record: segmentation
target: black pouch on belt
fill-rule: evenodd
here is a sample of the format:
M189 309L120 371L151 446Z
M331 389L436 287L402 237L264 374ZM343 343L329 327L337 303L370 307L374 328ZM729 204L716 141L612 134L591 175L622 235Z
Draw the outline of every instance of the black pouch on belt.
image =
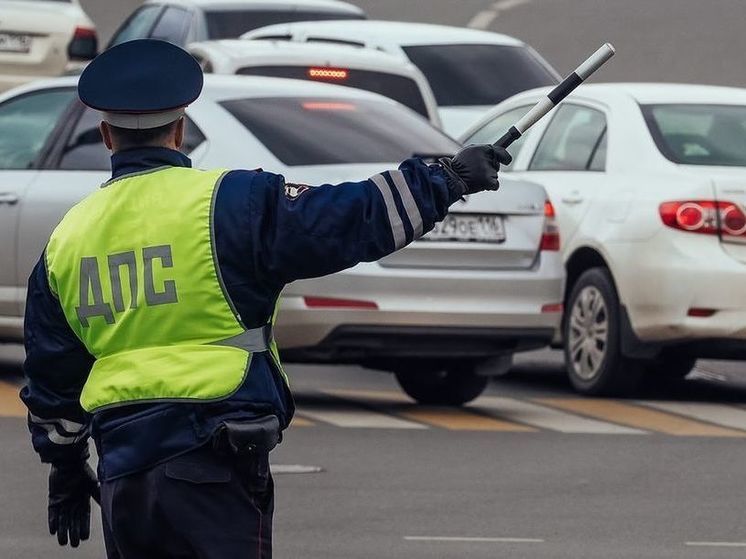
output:
M255 452L268 453L280 442L282 437L279 419L272 414L253 419L237 421L225 421L220 424L213 435L213 446L218 452L238 457L245 457Z

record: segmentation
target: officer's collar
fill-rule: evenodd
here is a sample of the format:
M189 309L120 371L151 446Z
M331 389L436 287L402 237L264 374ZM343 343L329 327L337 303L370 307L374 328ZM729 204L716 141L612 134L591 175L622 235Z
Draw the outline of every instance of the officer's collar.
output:
M181 152L167 148L161 147L147 147L145 148L137 148L120 151L111 155L112 175L112 179L116 179L129 174L138 173L163 166L191 167L191 160Z

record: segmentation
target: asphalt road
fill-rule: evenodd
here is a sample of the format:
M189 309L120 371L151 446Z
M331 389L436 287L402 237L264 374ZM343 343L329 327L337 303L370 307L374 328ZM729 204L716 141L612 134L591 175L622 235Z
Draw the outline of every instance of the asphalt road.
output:
M746 458L746 389L698 379L641 392L634 400L596 402L574 396L556 367L544 364L528 364L489 388L488 395L462 411L419 407L405 401L389 375L345 367L290 367L299 413L284 442L273 455L273 464L282 471L290 465L322 467L320 474L277 474L276 556L310 559L391 557L412 559L469 557L474 558L711 558L743 556L743 548L721 546L746 543L746 529L739 515L746 495L741 468ZM9 357L0 384L0 418L0 493L4 497L0 515L0 557L53 559L73 556L45 533L46 468L39 465L29 445L21 409L14 396L19 380ZM74 555L83 559L103 555L98 519L92 540ZM702 409L689 407L692 401L706 401L718 424L695 417ZM660 411L665 406L678 406L678 413ZM718 546L687 545L714 541Z

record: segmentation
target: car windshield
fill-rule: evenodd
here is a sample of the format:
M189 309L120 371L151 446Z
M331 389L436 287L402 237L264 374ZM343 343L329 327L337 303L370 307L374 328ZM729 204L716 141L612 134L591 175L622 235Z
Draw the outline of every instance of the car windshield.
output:
M423 72L430 83L439 106L461 106L494 105L519 92L533 88L556 84L557 80L548 68L526 47L484 44L455 44L453 45L428 45L404 47L406 54L419 69Z
M404 76L382 72L354 69L299 66L252 66L238 69L237 74L291 78L327 82L370 91L386 96L399 102L427 118L429 113L421 92L416 82L410 78Z
M659 150L668 159L679 164L714 166L746 166L746 106L728 105L675 104L643 105L642 110L649 129Z
M250 30L275 24L302 21L364 19L362 14L340 12L300 10L296 11L280 10L213 10L205 12L208 34L208 38L212 40L219 39L236 38Z
M219 103L239 121L283 163L289 166L396 162L417 154L453 154L458 148L458 144L433 127L425 120L408 110L389 102L365 99L294 97L290 98L274 97L229 100Z

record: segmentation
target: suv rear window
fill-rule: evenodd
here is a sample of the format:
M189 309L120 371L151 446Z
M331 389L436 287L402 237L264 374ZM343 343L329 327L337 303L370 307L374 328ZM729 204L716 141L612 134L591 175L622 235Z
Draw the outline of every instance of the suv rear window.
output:
M678 164L714 166L746 166L746 106L727 105L677 104L643 105L642 109L645 120L659 150L668 159Z
M424 74L430 83L439 106L461 106L494 105L515 94L533 88L557 84L556 78L530 50L521 46L513 46L482 44L427 45L404 47L404 51L411 60Z
M239 121L283 163L289 166L309 165L397 162L417 154L453 154L459 146L424 120L402 108L387 102L364 99L287 97L241 99L225 101L220 104Z
M310 68L306 66L258 66L240 68L236 74L260 76L280 77L333 83L374 92L395 100L429 119L426 105L418 85L414 80L400 75L381 72L351 69Z
M313 11L303 10L299 11L277 10L214 10L205 12L209 39L217 39L236 38L248 31L258 28L275 24L302 21L364 19L363 14L328 12L330 11Z

